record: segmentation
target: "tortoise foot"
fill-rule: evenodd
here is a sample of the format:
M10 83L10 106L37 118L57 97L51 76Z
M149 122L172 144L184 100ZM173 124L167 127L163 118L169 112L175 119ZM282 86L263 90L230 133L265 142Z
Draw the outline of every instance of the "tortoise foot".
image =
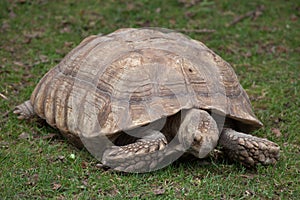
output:
M18 115L18 119L28 119L35 115L33 107L30 101L31 100L28 100L23 103L17 106L16 107L13 112L13 113Z
M247 167L251 167L255 166L259 164L266 165L274 164L278 161L280 148L277 144L268 140L264 138L260 138L250 135L237 132L231 129L224 129L221 135L219 140L219 144L223 147L224 153L228 155L230 159L238 161Z
M160 157L163 157L165 153L164 150L167 144L167 141L164 135L158 131L154 131L149 135L145 136L145 137L138 140L134 143L122 146L113 146L107 149L103 154L102 163L107 166L113 168L118 171L131 172L145 172L153 170L156 166L159 161Z

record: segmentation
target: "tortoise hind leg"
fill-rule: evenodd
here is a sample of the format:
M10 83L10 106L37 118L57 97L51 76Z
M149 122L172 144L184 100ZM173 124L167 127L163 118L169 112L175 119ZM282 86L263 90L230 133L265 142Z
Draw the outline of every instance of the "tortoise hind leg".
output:
M28 119L34 116L35 115L32 103L31 104L30 100L28 100L23 103L17 106L16 107L14 111L13 112L13 113L18 115L18 119Z
M263 165L275 164L279 158L279 154L280 148L277 144L270 141L266 139L257 137L243 133L237 132L231 129L224 129L221 134L219 141L220 146L222 146L225 154L229 156L230 159L238 161L247 167L251 167L255 166L259 163Z
M156 170L165 166L170 163L167 159L169 157L175 152L173 147L171 151L167 146L167 141L165 137L161 132L154 130L147 130L148 134L142 138L139 139L135 142L127 145L121 146L112 146L104 151L101 162L106 166L118 171L131 172L142 173L151 171Z

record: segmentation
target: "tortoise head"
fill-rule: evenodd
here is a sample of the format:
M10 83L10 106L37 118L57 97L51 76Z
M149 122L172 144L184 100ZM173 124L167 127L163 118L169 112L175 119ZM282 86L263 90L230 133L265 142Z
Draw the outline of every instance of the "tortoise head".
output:
M198 109L190 109L185 113L177 135L179 141L188 152L199 158L203 158L207 156L209 152L211 152L216 146L218 142L219 136L219 131L217 125L215 121L206 111Z

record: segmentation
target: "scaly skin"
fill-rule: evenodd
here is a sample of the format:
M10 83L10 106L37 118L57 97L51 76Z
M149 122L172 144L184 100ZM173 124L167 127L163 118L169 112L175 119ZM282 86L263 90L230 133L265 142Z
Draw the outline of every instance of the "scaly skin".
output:
M221 134L219 141L219 145L223 147L224 152L230 159L238 161L247 167L251 167L255 166L259 164L266 165L274 164L278 161L280 153L279 154L280 148L277 144L266 139L257 137L247 134L241 133L231 129L224 129Z
M33 106L30 101L31 100L28 100L23 103L17 106L16 107L14 111L13 112L13 113L18 115L18 119L28 119L34 116L35 115L34 111Z

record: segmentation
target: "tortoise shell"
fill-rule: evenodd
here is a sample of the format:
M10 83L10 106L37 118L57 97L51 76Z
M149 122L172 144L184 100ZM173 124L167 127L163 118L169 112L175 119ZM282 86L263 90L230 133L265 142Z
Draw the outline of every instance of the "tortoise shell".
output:
M207 110L234 120L239 124L254 128L262 125L252 112L252 108L247 94L240 84L236 75L231 66L202 43L189 38L182 34L165 29L154 29L146 28L140 29L129 28L118 30L105 36L95 35L86 38L74 49L56 66L49 71L40 81L33 92L30 100L34 108L35 113L46 120L51 126L56 127L64 133L80 136L82 134L93 136L98 135L109 136L121 131L133 129L177 113L183 109L198 108Z

